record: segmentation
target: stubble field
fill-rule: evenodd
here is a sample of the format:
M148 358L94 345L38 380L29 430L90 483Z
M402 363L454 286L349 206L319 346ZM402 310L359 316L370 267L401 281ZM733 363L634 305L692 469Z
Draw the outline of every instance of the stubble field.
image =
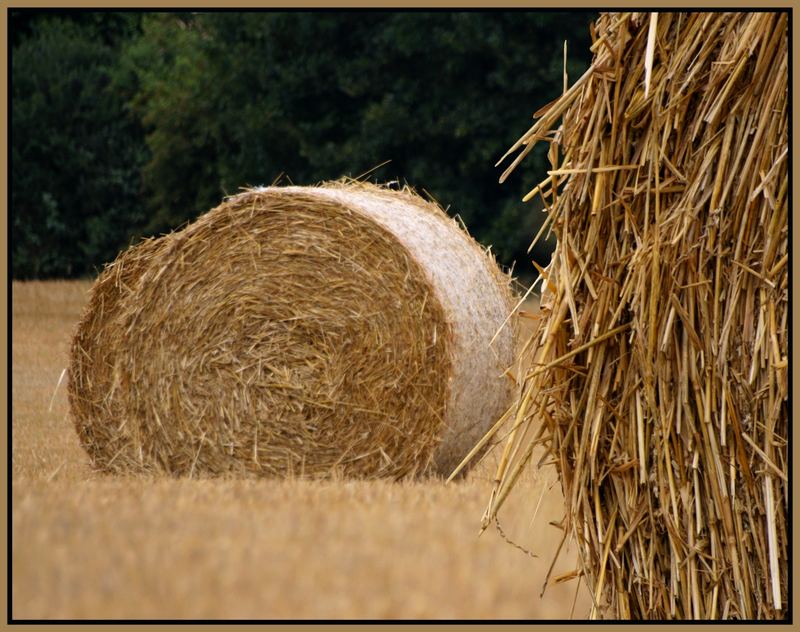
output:
M14 282L12 289L12 612L15 619L106 618L310 619L327 618L473 619L533 619L586 617L590 606L590 595L577 581L555 584L539 597L561 533L556 524L562 517L560 487L551 468L527 476L501 517L504 534L539 557L533 558L506 542L492 526L478 538L480 519L490 493L496 456L491 455L460 482L448 484L436 479L410 482L135 478L108 477L93 472L69 419L65 382L58 381L68 361L69 341L86 299L89 282ZM568 573L577 566L575 550L565 548L550 577Z

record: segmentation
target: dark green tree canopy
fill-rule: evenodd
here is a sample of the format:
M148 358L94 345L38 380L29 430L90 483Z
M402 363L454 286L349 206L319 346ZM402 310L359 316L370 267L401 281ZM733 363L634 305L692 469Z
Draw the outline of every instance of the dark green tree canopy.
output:
M243 186L269 184L279 178L302 185L371 171L369 180L405 182L430 195L463 218L473 236L493 247L504 263L527 263L527 245L542 217L536 206L519 200L546 168L542 153L527 163L527 171L500 186L495 161L526 128L532 112L562 91L563 40L569 40L568 70L573 79L588 65L589 23L595 15L579 12L457 12L321 11L317 12L93 13L25 16L12 52L14 272L18 277L79 275L91 272L137 236L170 230L203 212ZM547 258L546 247L535 256Z
M140 196L140 171L148 156L143 136L135 119L129 115L125 96L112 87L112 76L120 55L116 42L108 41L98 23L47 16L28 24L29 33L12 51L11 171L11 222L13 275L19 278L83 275L114 256L142 226L148 214ZM129 34L136 28L131 19Z

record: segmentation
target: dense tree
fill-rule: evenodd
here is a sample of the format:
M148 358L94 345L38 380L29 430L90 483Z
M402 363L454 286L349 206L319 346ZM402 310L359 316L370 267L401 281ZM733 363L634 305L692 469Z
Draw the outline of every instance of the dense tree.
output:
M64 18L47 22L62 27L62 73L84 86L97 85L106 96L102 113L86 106L85 115L96 121L94 130L109 130L112 120L124 126L116 134L127 134L130 155L114 156L103 172L84 176L87 181L105 183L114 165L127 164L126 194L103 206L112 218L103 253L83 227L71 227L63 252L71 262L82 256L86 266L57 269L38 264L28 274L77 274L113 256L112 251L133 235L168 230L196 216L242 186L268 184L281 176L301 184L363 173L389 160L369 175L376 181L398 180L430 193L453 213L459 213L475 237L493 246L505 263L525 260L528 240L543 216L534 205L523 205L519 199L545 167L541 153L528 162L527 171L501 186L493 163L525 129L532 111L561 92L564 39L570 40L569 73L574 77L587 65L590 14L542 12L349 12L293 12L144 14L132 37L118 37L119 47L90 34L99 32L91 22L68 26ZM31 123L45 118L16 87L17 76L46 77L49 70L30 57L32 46L43 47L47 29L36 25L14 50L14 104ZM15 177L12 183L28 193L24 206L13 205L15 219L33 203L39 211L48 208L42 197L48 191L56 207L53 217L80 217L73 206L78 196ZM62 115L63 141L79 153L90 130L78 130ZM21 168L43 173L40 154L20 155ZM146 151L138 144L128 106L145 132ZM79 62L80 43L98 57L94 63ZM41 240L57 241L56 233L38 229L27 231ZM84 217L95 217L95 210L80 205ZM43 130L56 123L48 118Z
M113 258L146 219L146 210L140 200L140 170L146 160L146 148L141 130L133 117L127 115L126 96L111 88L112 75L119 56L117 42L109 41L107 27L116 26L119 38L132 35L136 28L133 16L121 22L110 15L86 22L52 15L28 25L31 32L12 52L11 172L12 186L12 265L15 278L69 276L90 272L93 266Z

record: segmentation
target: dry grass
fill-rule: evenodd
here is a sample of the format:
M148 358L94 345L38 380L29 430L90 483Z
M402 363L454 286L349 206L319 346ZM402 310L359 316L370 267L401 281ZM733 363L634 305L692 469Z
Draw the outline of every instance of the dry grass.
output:
M621 618L782 619L787 613L788 549L788 176L788 13L603 13L593 30L593 65L563 96L536 113L540 118L509 152L520 150L503 177L541 140L549 142L552 168L530 195L542 198L559 245L543 277L546 290L540 324L528 343L532 364L515 408L516 427L506 446L489 516L499 509L537 447L545 444L558 468L567 501L568 532L582 551L581 565L596 601L594 614Z
M116 473L163 471L181 475L234 473L268 476L291 474L325 477L339 471L349 477L409 477L430 471L448 473L511 402L510 381L501 375L513 358L513 328L505 327L488 346L513 306L510 279L444 211L406 189L399 191L364 183L336 182L314 187L273 187L250 190L230 198L183 229L155 240L147 240L123 253L98 279L74 343L69 374L69 397L79 436L97 467Z
M492 529L479 538L476 518L482 511L495 463L480 465L462 482L446 485L438 481L396 483L377 481L178 480L166 477L122 478L93 473L67 413L66 389L63 383L48 409L61 371L67 365L69 340L85 302L88 282L13 283L12 606L16 618L169 617L252 618L569 618L577 582L553 586L540 599L539 592L561 531L547 523L562 519L561 498L552 473L524 478L525 496L517 501L514 517L501 525L508 536L540 555L535 560L508 544ZM575 568L575 550L570 550L553 572L554 577ZM576 618L587 616L590 600L582 587L575 609Z

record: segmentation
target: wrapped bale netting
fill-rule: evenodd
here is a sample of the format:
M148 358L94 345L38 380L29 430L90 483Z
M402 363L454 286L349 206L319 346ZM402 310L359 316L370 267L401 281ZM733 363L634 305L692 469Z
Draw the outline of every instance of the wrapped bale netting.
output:
M178 475L234 473L403 477L428 472L447 474L510 403L509 380L502 374L513 358L513 332L507 327L490 343L514 305L508 280L491 257L437 206L407 190L395 191L361 183L336 183L317 187L276 187L253 189L230 198L179 232L143 242L125 252L98 277L72 346L69 387L71 410L80 439L97 468L110 472L162 471Z
M541 139L549 142L552 171L527 197L541 199L558 244L551 263L543 273L542 316L525 352L530 360L486 520L493 518L539 445L558 470L566 502L563 536L577 542L581 574L594 597L592 616L663 619L688 618L782 619L787 614L788 546L788 223L788 13L605 13L592 31L594 59L590 69L562 96L536 114L541 117L506 155L520 149L504 178Z

